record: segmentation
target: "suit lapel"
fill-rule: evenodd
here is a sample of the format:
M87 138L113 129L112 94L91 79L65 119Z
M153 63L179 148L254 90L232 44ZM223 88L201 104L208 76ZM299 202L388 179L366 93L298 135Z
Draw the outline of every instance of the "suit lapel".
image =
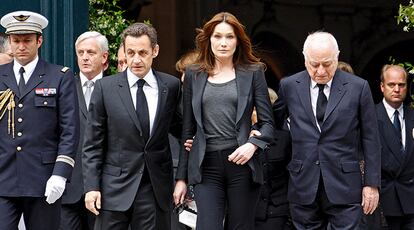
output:
M21 98L25 97L29 92L30 92L38 85L42 82L43 82L43 77L45 74L45 66L44 68L45 62L41 59L40 58L37 64L24 89L23 93L21 94Z
M155 77L157 81L158 87L158 101L156 114L155 116L151 134L150 135L148 142L149 142L156 129L159 124L160 114L162 111L162 109L166 109L165 107L167 99L168 93L168 88L158 75L156 71L153 71Z
M76 86L78 98L78 102L79 104L80 110L84 117L87 118L87 109L85 100L83 92L82 84L81 83L80 77L78 74L76 77L75 75L76 82Z
M123 71L122 75L118 80L118 87L119 85L118 92L120 97L123 104L135 125L142 135L142 131L141 126L139 122L131 96L130 89L127 78L127 71Z
M386 139L386 144L391 150L392 153L399 162L401 164L403 160L400 151L400 141L396 134L396 132L394 132L395 129L389 118L383 103L381 101L380 107L378 113L379 111L378 119L383 123L383 127L382 136L383 134L385 141Z
M410 109L409 106L404 105L404 111L405 131L406 138L405 147L405 159L410 159L412 156L414 148L413 142L414 134L414 113L413 109ZM400 168L402 169L404 168L406 163L410 161L404 159L403 163L403 167Z
M192 93L193 95L192 104L194 116L199 127L203 127L202 116L202 108L201 110L202 102L202 98L207 81L208 75L206 72L195 72L193 77L192 80Z
M311 103L310 86L310 77L306 71L305 71L301 79L300 79L295 82L299 85L296 87L297 91L297 94L304 108L305 112L308 116L313 125L314 125L315 129L318 129L316 123L316 119L313 112Z
M327 119L338 104L342 98L346 91L344 87L347 83L342 76L341 77L338 71L337 71L332 81L330 93L324 118L324 123L326 119Z
M20 94L18 88L18 87L15 76L14 77L13 66L13 62L7 64L6 72L1 75L3 75L3 79L2 79L5 85L13 91L17 98L20 98Z
M250 71L248 72L244 71L238 68L236 70L236 75L237 95L238 100L237 109L236 120L236 124L239 122L243 115L245 108L247 104L249 95L250 95L250 91L252 87L252 82L253 78L252 74L254 73Z

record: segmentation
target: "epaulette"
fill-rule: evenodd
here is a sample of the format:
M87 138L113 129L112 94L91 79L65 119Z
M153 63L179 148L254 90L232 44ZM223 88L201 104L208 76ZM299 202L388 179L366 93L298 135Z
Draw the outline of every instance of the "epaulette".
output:
M63 67L61 70L62 73L66 73L69 69L68 67Z

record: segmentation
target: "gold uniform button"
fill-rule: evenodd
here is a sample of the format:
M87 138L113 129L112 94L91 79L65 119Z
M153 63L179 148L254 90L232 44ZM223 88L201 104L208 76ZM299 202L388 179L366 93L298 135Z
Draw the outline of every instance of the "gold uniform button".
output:
M46 101L44 101L43 104L46 105L49 103Z
M18 106L20 108L24 107L23 106L23 104L19 103Z
M17 136L21 137L22 136L22 132L18 132L17 135Z
M23 149L19 146L17 146L16 150L19 151L21 151Z
M22 118L18 118L17 120L20 124L23 120Z

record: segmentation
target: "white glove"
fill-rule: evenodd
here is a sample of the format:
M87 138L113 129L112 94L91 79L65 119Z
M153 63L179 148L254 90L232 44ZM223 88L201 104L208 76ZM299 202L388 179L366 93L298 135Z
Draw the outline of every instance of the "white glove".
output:
M46 201L50 204L54 203L57 200L61 197L65 189L67 179L61 176L56 175L52 175L47 182L45 190Z

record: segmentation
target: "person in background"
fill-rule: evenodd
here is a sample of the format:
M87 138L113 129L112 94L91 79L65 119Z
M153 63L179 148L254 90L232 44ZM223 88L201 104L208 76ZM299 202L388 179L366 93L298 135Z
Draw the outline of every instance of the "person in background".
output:
M354 74L353 68L352 68L350 64L347 63L342 61L338 61L338 65L337 67L338 69L343 71L346 72L353 74Z
M10 105L14 112L9 121L3 117L0 122L0 230L17 229L19 218L23 215L26 228L32 230L42 229L57 230L60 224L61 197L65 189L66 181L70 180L75 161L74 159L79 138L79 131L78 104L74 77L69 68L48 63L39 57L38 50L43 42L43 29L48 25L48 20L40 14L28 11L16 11L5 15L1 18L0 23L6 29L14 59L11 63L0 66L0 91L11 90L13 101ZM10 125L14 128L7 132Z
M0 36L0 65L4 64L9 63L13 60L13 56L11 50L9 41L7 35L1 33Z
M382 101L376 105L376 112L378 120L379 132L382 147L381 156L381 189L380 198L382 208L389 230L414 229L414 185L413 181L414 175L414 111L409 105L405 105L404 101L407 95L407 84L408 76L406 71L403 67L396 65L384 65L381 71L381 81L380 86L384 97Z
M177 181L174 193L174 200L176 205L183 202L187 191L187 184L194 185L195 199L197 206L197 229L204 230L218 230L224 228L223 223L225 216L227 229L254 229L254 217L256 204L258 199L260 186L263 182L262 166L259 160L259 155L254 153L259 149L264 150L273 138L273 124L272 113L264 73L264 64L253 54L251 42L246 33L243 26L234 15L226 12L221 12L212 17L198 32L196 39L196 51L199 55L194 65L186 69L183 90L183 133L182 140L195 139L190 152L185 150L180 153L179 164L176 176ZM257 109L258 121L257 126L262 136L249 137L253 107Z
M290 134L288 130L282 130L274 129L275 137L268 148L262 153L260 153L261 159L263 163L264 183L261 187L259 201L256 209L255 222L255 230L274 230L272 229L286 230L291 229L291 225L289 211L289 206L287 198L288 181L289 175L286 167L290 160L291 156L291 145ZM277 95L274 90L268 89L270 98L272 105L277 99ZM257 123L257 117L254 111L252 118L253 123Z
M193 64L196 60L198 56L198 53L194 50L193 50L186 53L177 61L175 66L177 71L181 74L181 82L184 82L185 75L185 71L187 67Z
M173 171L171 155L168 139L168 131L172 133L178 138L181 134L181 118L177 109L181 94L180 82L176 77L153 70L152 65L154 59L158 56L159 48L157 41L157 32L152 26L144 23L134 23L125 29L121 35L126 55L128 67L125 71L109 77L102 78L96 82L89 106L88 118L85 133L82 162L85 192L85 206L96 215L95 229L112 230L138 229L156 229L169 230L171 223L173 180Z
M124 46L125 45L121 44L118 50L117 55L117 70L118 72L122 72L127 69L128 65L127 64L127 60L125 54Z
M337 70L339 50L336 40L329 32L316 32L311 34L306 38L303 48L306 70L280 80L279 98L273 106L276 126L281 129L289 116L289 124L292 141L292 159L288 165L289 175L288 198L292 220L295 227L300 230L311 229L323 229L329 224L334 229L358 229L362 214L372 214L377 207L379 198L380 174L380 146L374 104L368 82L358 77L342 71ZM365 160L365 171L363 182L359 162L359 155L361 151Z
M80 70L79 76L75 76L79 108L80 132L80 137L75 160L75 165L70 182L67 183L66 189L62 197L62 205L60 230L92 230L93 228L95 219L93 214L86 209L84 201L84 188L82 172L82 152L83 140L88 112L89 103L96 81L103 77L104 67L108 59L108 41L105 36L95 31L88 31L81 34L77 39L75 43L75 48L78 66Z

